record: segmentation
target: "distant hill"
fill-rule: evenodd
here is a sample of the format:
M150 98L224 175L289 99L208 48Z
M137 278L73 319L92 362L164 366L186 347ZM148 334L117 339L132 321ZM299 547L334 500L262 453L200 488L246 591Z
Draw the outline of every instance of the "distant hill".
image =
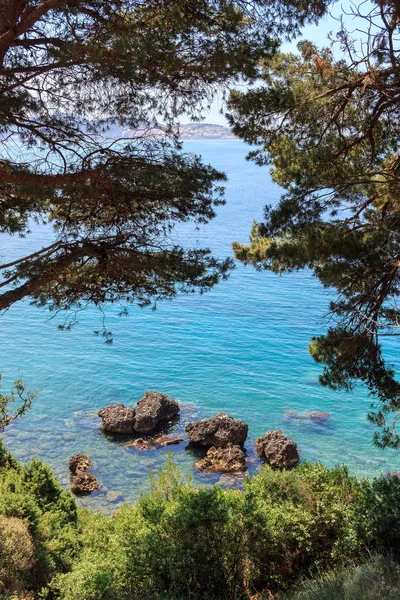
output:
M185 140L186 139L237 139L230 130L230 129L221 125L205 123L192 123L179 125L180 138ZM111 125L104 135L107 138L115 139L132 136L134 134L133 130L125 129L116 125ZM150 134L156 137L162 137L164 134L162 127L156 124L151 128L146 127L147 131ZM140 127L137 131L139 132L144 131L145 127Z
M184 139L236 139L234 135L229 128L220 125L204 123L192 123L184 125L180 125L179 129L181 138Z

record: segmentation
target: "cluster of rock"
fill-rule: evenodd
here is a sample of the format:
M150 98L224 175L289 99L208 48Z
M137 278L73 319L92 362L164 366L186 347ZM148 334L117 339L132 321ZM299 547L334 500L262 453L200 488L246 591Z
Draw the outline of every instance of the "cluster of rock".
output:
M141 400L137 402L136 406L132 408L119 404L108 406L100 410L98 414L102 420L102 430L109 433L128 435L143 434L148 434L157 430L163 422L170 421L180 410L177 402L165 395L158 392L147 391Z
M248 430L248 425L241 420L236 420L228 414L222 412L212 418L206 419L196 422L191 422L186 425L185 430L191 443L209 448L206 457L196 463L196 467L200 470L206 472L219 472L230 473L243 471L247 466L247 462L245 454L242 448L247 438Z
M127 445L138 450L154 449L183 442L183 438L163 435L154 436L161 426L175 417L180 409L176 401L159 392L147 391L141 400L132 408L119 404L108 406L98 412L102 420L102 430L109 433L129 435L133 438ZM185 430L189 443L207 448L206 456L196 463L196 467L203 472L239 473L247 468L246 454L243 447L248 435L248 425L240 419L235 419L223 411L214 417L186 424ZM256 454L274 469L292 469L300 462L299 452L296 443L281 431L269 431L262 437L256 440ZM81 462L78 471L73 476L89 488L95 478L87 470L91 466L83 467ZM327 417L327 413L313 413L308 418L323 420ZM85 491L80 493L90 493Z
M204 459L197 462L196 466L199 470L207 472L221 472L230 473L244 471L247 467L247 462L243 446L247 438L248 430L247 424L240 420L236 420L226 413L220 413L216 417L186 424L185 430L191 443L205 446L209 448ZM274 469L293 469L299 462L300 458L297 446L293 440L285 435L281 430L267 432L263 437L256 439L256 454Z
M70 478L70 486L73 493L77 495L88 495L100 487L95 476L93 473L88 472L92 465L91 460L86 455L78 454L71 457L69 462Z

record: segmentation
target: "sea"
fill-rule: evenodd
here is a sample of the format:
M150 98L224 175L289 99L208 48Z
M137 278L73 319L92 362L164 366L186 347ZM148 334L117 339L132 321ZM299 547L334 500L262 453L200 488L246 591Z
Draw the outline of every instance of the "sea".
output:
M159 303L156 310L131 306L127 316L121 316L119 308L107 308L105 325L113 334L113 344L109 345L93 332L101 327L101 314L90 306L76 316L77 322L71 331L60 331L57 325L64 324L65 314L55 316L24 301L10 308L0 319L1 369L3 376L3 393L8 390L13 380L22 378L27 388L38 393L29 412L5 430L2 436L8 449L23 463L34 457L49 464L63 486L69 487L68 461L72 454L83 453L91 457L101 490L78 501L85 506L111 513L121 502L133 502L149 489L149 475L162 468L170 452L184 476L190 476L196 484L219 483L224 486L241 486L244 478L201 474L194 467L202 452L191 448L185 443L155 450L139 451L127 446L126 439L107 436L101 432L98 410L107 405L121 402L131 407L148 390L158 391L176 398L182 405L180 421L173 425L172 432L182 433L188 421L209 417L223 411L249 424L249 434L246 446L250 474L261 468L254 451L255 439L271 429L281 429L298 443L302 461L319 461L328 466L345 463L356 476L370 478L400 470L400 451L376 449L372 440L375 429L366 419L371 403L366 389L360 386L352 393L332 391L319 385L320 366L313 362L307 349L311 337L324 331L329 303L334 291L324 289L310 271L304 270L279 276L238 263L229 278L204 295L181 295L171 301ZM180 227L175 234L183 244L211 248L217 257L232 256L232 241L247 243L253 220L262 220L264 205L278 202L282 190L272 182L267 167L261 168L244 159L250 148L238 140L191 140L184 143L185 151L201 155L203 160L226 173L226 205L217 208L217 217L208 225ZM25 238L0 236L1 259L20 256L51 242L54 234L48 227L33 225L31 234ZM398 344L390 341L385 346L386 357L398 368ZM310 411L327 411L331 417L319 422L308 418Z

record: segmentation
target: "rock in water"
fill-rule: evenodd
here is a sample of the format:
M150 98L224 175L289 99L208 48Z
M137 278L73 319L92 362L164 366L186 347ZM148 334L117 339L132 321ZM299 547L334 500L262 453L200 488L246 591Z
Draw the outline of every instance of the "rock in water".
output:
M148 440L141 438L136 438L128 443L127 446L130 448L134 448L137 450L154 450L156 449L156 445L155 445L153 440L149 439Z
M101 409L98 413L102 420L102 429L107 432L119 434L133 434L135 411L133 408L126 407L122 404L116 404Z
M69 465L69 470L73 475L79 473L77 472L86 471L92 467L92 463L89 457L83 454L76 454L70 458Z
M195 465L200 471L230 473L239 472L245 470L247 466L247 462L243 450L237 445L229 444L226 448L220 448L212 447L209 449L205 458L197 462Z
M329 412L324 412L313 411L310 413L310 417L313 421L322 422L327 421L331 416Z
M292 439L287 436L280 430L275 430L269 431L262 437L256 440L256 452L259 457L265 460L273 469L292 469L298 465L300 458L298 449L296 444Z
M92 473L81 471L72 476L70 482L72 492L77 495L88 495L99 487L96 477Z
M145 450L149 449L151 450L166 446L175 445L180 443L185 440L182 438L170 436L160 436L158 437L147 439L137 438L129 442L127 445L128 449L132 447L138 450Z
M214 446L220 448L228 446L228 444L237 445L243 445L247 437L248 429L248 425L241 420L236 420L228 414L222 412L212 418L200 420L202 421L187 423L185 430L191 442L205 446Z
M175 445L182 443L184 440L183 438L171 436L160 436L153 439L153 443L158 447L162 447L166 446Z
M141 400L139 400L135 408L134 425L134 431L138 433L148 433L155 430L163 421L168 421L180 411L178 403L167 396L157 392L147 391Z

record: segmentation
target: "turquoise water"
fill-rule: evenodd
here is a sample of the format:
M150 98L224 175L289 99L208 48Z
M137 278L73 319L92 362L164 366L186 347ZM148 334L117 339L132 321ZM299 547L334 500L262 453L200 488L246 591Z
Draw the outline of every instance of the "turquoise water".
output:
M167 449L143 452L127 449L124 442L106 438L99 431L98 409L111 403L133 404L148 389L162 391L185 403L178 431L190 419L210 416L222 410L249 423L248 453L252 471L259 466L253 451L254 439L269 429L281 428L299 444L302 460L319 460L329 465L344 461L356 475L372 476L392 470L400 470L400 453L392 450L380 451L372 445L373 427L365 420L370 401L362 388L352 394L338 393L320 387L317 380L320 369L310 358L306 348L311 336L321 331L330 296L307 271L280 277L238 265L228 280L203 296L182 296L171 302L160 304L156 311L132 307L128 316L121 318L111 309L107 315L107 325L114 333L114 345L108 346L92 333L99 325L99 315L93 308L79 314L78 323L70 333L56 330L62 319L49 320L49 315L24 303L10 309L0 320L1 364L5 387L20 375L32 390L41 390L29 413L4 433L6 444L23 462L32 456L41 457L50 464L63 484L68 485L68 459L73 453L84 452L94 460L96 476L107 489L121 493L125 501L132 501L148 488L148 470L159 468L165 460ZM218 209L218 217L209 225L198 231L193 227L179 231L179 239L211 246L219 257L231 254L231 241L246 242L253 218L261 219L263 206L278 199L281 190L270 181L268 172L243 160L248 149L241 141L188 141L185 149L201 154L205 160L227 173L226 205ZM0 237L0 254L4 257L39 247L50 239L51 231L33 227L33 234L26 239ZM198 482L216 481L220 478L198 474L192 466L197 457L182 444L171 449L184 473L193 473ZM328 411L333 416L325 425L289 419L284 412L289 409L301 412L309 410ZM103 492L82 502L108 510ZM387 346L387 355L397 363L397 345Z

